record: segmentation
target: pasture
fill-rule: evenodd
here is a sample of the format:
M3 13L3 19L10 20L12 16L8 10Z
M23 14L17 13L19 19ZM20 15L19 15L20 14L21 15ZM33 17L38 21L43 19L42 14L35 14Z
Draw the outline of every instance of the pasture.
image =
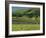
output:
M30 30L40 30L40 25L38 24L12 24L12 31L19 31Z
M21 7L16 7L18 8L14 7L12 9L12 31L17 31L30 30L40 30L40 8L29 8L25 7L27 8Z

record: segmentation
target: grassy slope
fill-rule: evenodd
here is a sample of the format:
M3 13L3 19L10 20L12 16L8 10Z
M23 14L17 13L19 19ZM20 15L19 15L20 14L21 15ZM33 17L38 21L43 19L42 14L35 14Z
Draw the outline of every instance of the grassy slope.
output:
M40 25L38 24L13 24L12 27L12 31L16 31L25 30L40 30Z
M16 21L14 22L28 22L37 23L41 22L40 21L38 16L36 20L35 17L30 18L26 16L22 16L24 17L19 17L15 18L17 17L12 17L12 20L15 20L12 22Z

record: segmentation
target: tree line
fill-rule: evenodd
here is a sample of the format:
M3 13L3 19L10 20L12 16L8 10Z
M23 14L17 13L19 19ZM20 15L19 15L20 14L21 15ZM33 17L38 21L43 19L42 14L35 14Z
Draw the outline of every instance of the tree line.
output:
M40 9L38 8L32 8L32 9L20 10L16 10L15 13L12 13L13 18L14 16L19 17L26 16L31 17L35 17L33 16L37 17L40 16Z

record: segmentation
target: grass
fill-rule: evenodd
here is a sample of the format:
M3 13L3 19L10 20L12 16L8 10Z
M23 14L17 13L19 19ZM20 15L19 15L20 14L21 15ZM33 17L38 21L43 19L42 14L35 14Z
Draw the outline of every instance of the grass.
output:
M40 30L40 25L38 24L12 24L12 31L16 31L27 30Z
M35 18L35 17L30 18L26 16L21 16L23 17L12 17L13 23L14 21L17 22L28 22L35 23L39 23L40 21L39 17Z

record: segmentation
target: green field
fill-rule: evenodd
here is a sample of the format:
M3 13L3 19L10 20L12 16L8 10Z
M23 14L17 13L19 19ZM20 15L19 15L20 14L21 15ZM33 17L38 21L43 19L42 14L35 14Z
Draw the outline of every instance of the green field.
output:
M26 30L24 31L29 30L40 30L40 8L31 8L25 7L27 8L21 7L12 7L12 31L21 31Z
M38 24L12 24L12 31L17 31L28 30L40 30L40 25Z

